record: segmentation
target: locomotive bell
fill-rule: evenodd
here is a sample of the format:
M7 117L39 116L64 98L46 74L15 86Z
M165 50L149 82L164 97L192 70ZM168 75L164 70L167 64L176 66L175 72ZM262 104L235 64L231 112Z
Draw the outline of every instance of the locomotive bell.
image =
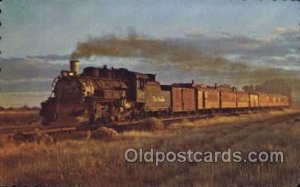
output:
M70 72L72 72L76 75L80 73L79 70L80 72L80 61L78 60L70 60Z

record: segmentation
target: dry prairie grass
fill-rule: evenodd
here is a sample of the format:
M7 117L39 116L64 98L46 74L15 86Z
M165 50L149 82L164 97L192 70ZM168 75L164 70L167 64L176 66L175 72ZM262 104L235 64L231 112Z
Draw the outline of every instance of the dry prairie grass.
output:
M39 111L37 110L31 110L25 111L27 110L20 111L16 111L12 110L10 111L0 111L0 128L3 127L12 126L31 125L38 125L39 123L40 118L39 115Z
M49 144L35 142L17 145L10 143L4 144L0 152L0 184L24 184L58 186L202 186L206 187L219 186L284 186L296 186L300 170L297 166L300 162L300 136L300 122L293 118L279 123L274 123L273 118L283 113L256 114L252 116L222 117L205 121L187 122L187 127L165 129L160 131L149 132L132 131L119 134L119 138L112 141L102 141L90 139L75 140L71 139ZM227 150L225 149L239 150L244 152L262 150L280 150L285 152L284 163L271 164L267 163L180 163L163 163L157 167L150 163L125 163L124 153L127 148L141 148L148 150L152 148L162 151L185 151L189 149L200 151Z

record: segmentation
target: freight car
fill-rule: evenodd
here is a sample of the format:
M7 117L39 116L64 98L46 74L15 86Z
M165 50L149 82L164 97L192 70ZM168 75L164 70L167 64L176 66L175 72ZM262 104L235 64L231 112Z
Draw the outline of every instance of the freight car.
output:
M227 110L231 111L230 110L238 108L236 107L237 103L236 92L236 88L232 87L232 88L228 85L223 85L218 87L219 91L220 89L220 109Z
M172 106L171 104L172 112L176 113L177 112L195 112L196 110L195 90L194 88L183 84L172 84L171 86Z
M248 92L242 91L236 91L236 96L237 100L236 103L237 101L236 107L239 108L249 108L250 106L250 96Z
M217 88L212 86L207 86L202 84L200 85L196 85L197 101L198 105L197 106L197 110L200 111L208 111L206 112L218 110L220 106L220 94L219 90L215 89Z
M259 103L259 93L251 92L249 93L250 101L249 107L252 108L258 108L260 106Z
M101 68L91 67L84 68L83 72L79 74L79 60L72 60L70 63L70 71L62 70L59 76L54 79L53 83L54 89L48 100L41 103L41 107L42 124L48 125L54 122L65 122L79 116L87 116L90 123L96 121L105 123L115 121L123 121L144 118L148 116L168 116L181 114L191 114L195 115L201 113L218 111L219 112L250 109L254 109L278 107L288 107L290 103L288 96L253 92L239 91L234 87L228 85L210 86L202 84L198 85L194 83L176 83L169 85L162 85L156 79L155 74L146 74L130 71L124 68L116 69L105 66Z

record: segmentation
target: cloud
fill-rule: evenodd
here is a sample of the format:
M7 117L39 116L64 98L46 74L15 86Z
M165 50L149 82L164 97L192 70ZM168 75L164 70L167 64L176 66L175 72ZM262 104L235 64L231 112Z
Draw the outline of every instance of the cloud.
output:
M2 70L0 79L6 81L10 81L27 78L27 79L42 78L48 78L52 77L56 75L63 69L69 69L67 63L65 64L58 64L54 65L50 63L47 61L39 59L17 58L0 58L0 63Z
M280 34L292 33L296 33L299 32L299 29L295 28L287 28L279 26L275 28L275 33Z
M287 29L283 27L277 27L275 30L277 33L282 34L287 32Z
M197 48L198 48L202 51L209 54L218 54L220 55L231 54L246 53L251 50L254 50L264 45L270 44L273 41L269 38L262 38L264 39L257 38L253 38L245 36L235 36L228 33L219 33L221 34L207 35L186 35L186 40Z
M60 55L50 54L48 55L41 55L31 56L27 56L27 58L32 59L38 59L48 61L64 60L66 60L70 59L70 55Z
M186 36L189 37L200 37L204 36L203 33L198 29L194 28L186 32Z
M0 78L0 84L4 85L13 84L20 84L30 82L38 83L39 82L48 82L53 80L53 78L45 78L38 77L34 78L24 78L12 80L1 80Z
M242 61L250 65L256 65L267 66L271 68L282 68L284 69L293 68L294 66L299 64L299 55L294 58L290 57L297 54L299 45L298 38L298 33L297 29L291 28L290 29L279 27L277 29L276 35L271 35L267 37L259 37L243 36L231 35L229 34L225 36L221 34L216 35L188 35L186 40L190 40L189 43L200 49L203 53L213 55L217 55L225 58L231 60L238 61ZM271 60L275 57L280 57L280 61L277 59L276 64Z
M18 91L47 91L45 90L51 91L51 84L53 79L59 74L62 69L69 69L67 64L52 64L48 61L40 59L20 58L0 58L0 64L2 71L1 70L0 82L1 92Z

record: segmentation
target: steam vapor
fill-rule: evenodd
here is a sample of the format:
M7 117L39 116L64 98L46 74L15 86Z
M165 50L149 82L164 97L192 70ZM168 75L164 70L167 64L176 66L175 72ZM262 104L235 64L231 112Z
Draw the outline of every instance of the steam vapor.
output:
M78 43L76 50L72 53L71 57L72 59L81 58L88 58L92 56L102 56L125 57L139 57L151 59L167 59L173 61L186 60L190 60L208 58L208 57L201 53L201 51L191 46L179 44L172 40L163 40L153 39L142 36L136 34L132 34L125 37L117 37L113 36L100 38L91 38L84 42Z
M231 62L221 57L209 55L202 53L200 49L196 47L186 40L170 39L161 40L157 39L154 39L133 33L125 37L120 37L112 36L97 38L91 38L84 42L78 43L77 47L71 56L72 59L89 58L93 56L124 57L130 57L150 59L157 63L152 63L154 66L166 62L171 65L177 65L180 69L180 71L187 73L188 76L207 77L211 77L219 82L225 79L228 83L240 86L248 84L261 84L264 82L274 79L279 79L286 80L295 78L298 72L272 68L253 66L248 65L244 62ZM290 91L286 94L290 95Z

